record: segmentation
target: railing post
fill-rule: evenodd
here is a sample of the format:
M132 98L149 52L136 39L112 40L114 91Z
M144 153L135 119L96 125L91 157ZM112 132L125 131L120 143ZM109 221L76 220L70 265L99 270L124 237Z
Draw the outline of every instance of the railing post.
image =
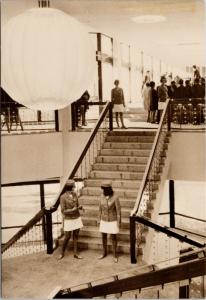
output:
M169 180L169 202L170 208L169 213L170 211L170 226L171 228L175 228L175 199L174 184L174 180Z
M52 214L50 210L45 210L46 220L46 229L47 245L47 254L52 254L53 252L53 240L52 223Z
M189 291L189 280L188 278L188 282L185 280L181 282L180 280L179 293L179 299L185 299L190 298ZM186 262L191 260L199 258L197 254L188 254L188 256L184 256L179 258L179 263L181 263ZM194 249L190 247L190 248L180 250L180 255L188 252L192 252L193 250Z
M113 107L112 103L110 103L109 108L109 130L112 131L113 129Z
M40 202L41 208L42 210L45 206L45 198L44 187L44 183L40 183ZM45 216L43 216L42 221L42 228L43 238L45 242L46 240L46 231Z
M131 263L133 263L133 264L137 262L136 257L136 232L135 234L136 229L135 218L134 216L130 216L130 251Z
M168 104L167 115L167 123L168 131L172 130L171 129L171 99Z
M59 132L59 119L58 110L55 110L55 131L58 132Z

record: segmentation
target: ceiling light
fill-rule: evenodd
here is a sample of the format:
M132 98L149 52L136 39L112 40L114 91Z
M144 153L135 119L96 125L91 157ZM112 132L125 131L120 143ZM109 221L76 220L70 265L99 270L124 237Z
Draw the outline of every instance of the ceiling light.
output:
M137 23L155 23L162 22L166 21L166 18L164 16L160 15L140 15L142 16L137 16L132 18L133 21Z

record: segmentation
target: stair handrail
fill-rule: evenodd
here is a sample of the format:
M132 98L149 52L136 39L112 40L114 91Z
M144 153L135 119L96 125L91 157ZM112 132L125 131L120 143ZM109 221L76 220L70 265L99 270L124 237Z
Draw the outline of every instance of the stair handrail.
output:
M108 101L105 106L101 113L96 125L92 130L91 133L83 150L73 169L68 175L64 181L62 187L59 192L54 204L51 207L47 208L45 207L40 210L12 237L8 242L4 244L1 250L2 254L4 252L9 248L26 233L42 219L40 218L46 217L57 210L60 202L60 197L63 192L64 194L66 181L69 179L73 179L73 178L89 148L94 138L106 116L109 110L109 127L111 131L113 129L112 118L112 106L110 101Z
M169 119L170 114L168 113L169 109L170 99L167 99L165 103L165 105L161 118L160 122L155 138L152 148L146 167L140 186L135 204L133 209L131 213L131 216L136 215L139 209L142 197L147 181L148 176L150 171L157 147L161 132L163 126L164 120L167 114L168 114L168 132L170 129L170 117Z
M132 217L134 221L135 221L155 230L156 231L160 232L167 235L167 236L175 238L183 242L187 243L196 247L202 248L206 246L206 244L202 244L190 238L185 235L178 233L175 230L175 228L171 228L168 226L164 226L155 222L153 222L147 218L141 216L137 216L137 215Z
M140 290L144 288L152 287L166 284L196 277L202 276L206 274L206 265L205 248L199 251L191 251L183 255L186 256L191 255L192 259L191 260L167 267L159 269L155 265L151 265L147 267L152 267L152 271L145 272L135 275L120 279L119 276L125 272L128 273L128 270L122 272L118 274L112 275L108 277L94 280L95 284L92 282L81 283L80 285L64 289L60 289L53 297L53 299L58 299L65 298L63 299L74 298L90 298L103 296L125 292L132 290ZM111 281L104 283L96 285L97 280L107 279L111 278ZM87 285L87 287L83 288L84 285ZM139 272L141 268L137 270ZM146 268L144 266L142 269ZM181 255L179 258L183 256Z
M77 171L87 152L98 131L108 112L109 110L110 114L110 118L109 120L110 124L109 125L111 130L113 129L112 118L112 103L109 101L107 101L105 106L101 113L96 125L92 130L90 135L87 140L86 144L75 165L72 170L66 177L63 183L62 187L59 192L54 203L50 208L51 213L52 212L56 211L59 205L60 201L60 197L65 191L65 186L68 179L73 179L74 176Z

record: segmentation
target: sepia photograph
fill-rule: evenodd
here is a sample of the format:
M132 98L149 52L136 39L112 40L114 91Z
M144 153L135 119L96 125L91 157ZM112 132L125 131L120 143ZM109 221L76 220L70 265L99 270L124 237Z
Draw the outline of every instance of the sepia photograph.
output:
M2 299L122 299L206 299L206 119L205 96L206 62L206 0L1 0L1 207L1 282L0 295Z

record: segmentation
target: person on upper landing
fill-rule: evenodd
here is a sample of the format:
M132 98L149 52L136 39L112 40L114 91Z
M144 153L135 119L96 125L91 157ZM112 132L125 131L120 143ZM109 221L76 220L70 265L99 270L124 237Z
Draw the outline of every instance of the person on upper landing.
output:
M194 82L195 80L196 79L200 79L201 78L200 73L196 65L193 65L193 70L194 74L193 72L194 78Z
M151 79L150 71L148 70L145 75L142 86L142 90L143 89L146 83L150 83Z
M111 94L111 101L113 104L113 112L115 113L117 126L119 129L119 118L117 117L120 117L120 120L122 127L120 128L125 129L126 129L125 124L124 126L123 113L125 110L125 103L123 89L119 87L119 80L115 80L114 82L115 88L112 89Z
M174 98L179 99L187 98L186 97L186 93L185 88L183 84L184 83L182 79L179 80L179 85L175 91Z
M157 92L158 91L159 102L165 102L167 100L168 96L168 89L166 85L167 80L166 79L165 77L161 77L160 81L161 83L160 87L159 85Z

